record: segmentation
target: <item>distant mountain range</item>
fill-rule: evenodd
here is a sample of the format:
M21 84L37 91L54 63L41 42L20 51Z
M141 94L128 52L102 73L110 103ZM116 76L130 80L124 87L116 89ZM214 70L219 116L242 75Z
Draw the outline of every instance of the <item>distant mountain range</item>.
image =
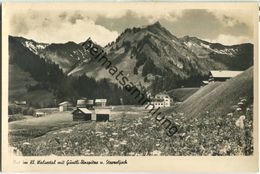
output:
M113 42L104 47L108 58L132 80L135 84L145 86L147 90L152 90L156 92L172 89L183 85L194 86L198 86L201 79L205 78L210 70L245 70L253 65L253 44L247 43L230 46L226 46L219 43L211 43L195 37L186 36L181 38L178 38L172 34L158 22L144 27L127 29ZM20 37L9 36L9 48L11 61L10 64L20 66L16 61L20 59L12 59L15 55L26 61L27 57L20 54L29 54L36 59L43 59L45 62L58 65L64 74L71 77L77 77L83 75L90 77L94 77L97 81L103 78L107 78L114 82L114 80L107 72L104 68L97 65L88 63L90 59L87 51L79 44L72 42L58 44L44 43L39 43L35 41ZM18 54L15 54L18 48L24 50ZM20 70L25 70L22 66ZM83 41L87 38L82 38Z

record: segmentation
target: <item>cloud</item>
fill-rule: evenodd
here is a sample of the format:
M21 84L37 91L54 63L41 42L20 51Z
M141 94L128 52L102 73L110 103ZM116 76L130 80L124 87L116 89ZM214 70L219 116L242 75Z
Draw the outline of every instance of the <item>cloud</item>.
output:
M89 10L89 13L85 11L86 12L83 11L81 12L91 14L91 17L94 19L101 16L108 19L117 19L125 17L131 13L128 12L130 12L137 18L146 18L150 20L150 22L156 21L157 20L161 18L164 18L168 20L173 21L177 19L178 17L182 15L182 13L183 9L169 8L170 7L164 8L166 7L162 8L159 6L153 6L151 11L151 6L146 6L142 4L138 3L131 7L129 7L126 5L115 4L115 7L111 10L110 8L106 8L102 7L98 10Z
M37 41L46 42L65 42L70 41L81 42L88 37L92 37L99 44L103 45L115 40L117 36L127 28L138 27L145 26L158 21L173 34L178 37L182 37L186 35L213 40L225 41L229 35L229 40L234 40L235 38L231 39L231 36L241 38L236 40L253 40L253 25L252 14L250 11L237 9L236 10L216 9L179 9L168 7L155 6L151 12L151 6L148 7L138 3L133 6L123 6L119 4L115 4L112 10L105 5L99 6L96 8L92 8L91 5L82 7L81 9L73 8L56 10L54 7L53 10L45 10L34 6L33 10L27 9L22 9L18 12L13 12L10 25L11 35L17 35L31 38Z
M252 41L249 37L243 36L235 36L231 35L220 34L217 38L212 40L207 40L214 43L221 43L225 45L234 45L244 43L251 43Z
M182 12L182 16L181 14L176 21L171 22L167 20L163 19L161 21L162 24L174 34L180 37L187 35L200 37L201 38L202 36L208 38L214 38L214 35L218 34L220 29L220 27L219 29L220 24L214 15L210 13L203 9L187 9Z
M223 22L223 24L231 25L232 27L232 23L242 23L246 25L250 28L253 28L253 15L252 11L246 9L240 8L242 9L231 10L233 9L223 9L219 10L215 9L207 10L207 11L212 13L219 21ZM234 21L230 23L229 23L230 21Z
M63 13L59 14L59 18L62 20L65 20L68 14L65 12L61 12Z
M151 11L141 10L132 10L128 9L124 11L118 16L108 15L101 15L97 16L96 20L96 24L101 25L111 30L115 30L121 33L122 32L127 28L138 27L144 26L155 22L163 19L169 22L173 22L177 20L182 16L182 11L184 10L173 10L175 11L169 10L156 10L152 12Z
M223 14L223 19L222 20L227 26L231 27L239 23L237 19L236 21L234 18L224 15Z
M65 12L53 13L49 13L30 11L31 12L15 14L11 19L11 23L10 24L11 28L10 35L21 36L28 38L33 39L39 42L53 43L68 42L68 41L81 42L90 37L94 40L100 45L105 46L109 42L115 40L119 33L116 31L110 30L102 26L97 24L87 16L84 16L78 12L69 13Z
M101 25L110 30L115 30L120 33L127 28L138 27L150 24L156 21L160 21L160 23L172 33L178 37L182 37L186 35L199 37L200 38L206 38L210 40L216 39L221 34L225 35L229 35L253 39L252 24L250 20L253 16L248 15L240 20L240 16L242 16L237 14L242 10L231 11L230 15L227 10L218 10L196 9L165 10L163 14L162 9L158 10L158 9L152 12L142 11L134 9L126 11L118 17L107 17L106 15L102 15L98 16L95 21L97 25ZM243 9L241 14L244 14Z
M125 11L125 14L118 18L112 18L104 16L98 16L95 22L97 25L101 25L109 29L110 30L115 30L119 32L119 33L123 32L126 28L137 27L149 24L149 18L141 16L140 17L137 13L130 10L126 10L128 11Z
M73 24L75 24L77 20L83 20L84 18L79 12L75 12L74 14L70 16L69 21L70 22Z

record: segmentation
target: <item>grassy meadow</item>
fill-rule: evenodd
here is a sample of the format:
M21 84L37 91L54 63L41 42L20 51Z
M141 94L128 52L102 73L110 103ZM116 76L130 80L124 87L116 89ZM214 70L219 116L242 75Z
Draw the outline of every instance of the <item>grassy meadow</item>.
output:
M142 107L138 106L111 106L111 114L109 122L81 121L72 121L72 116L71 112L58 112L54 110L45 116L37 118L32 118L15 121L9 123L9 142L12 147L17 149L23 156L43 156L47 155L70 156L80 155L87 156L176 156L226 156L251 155L254 153L253 122L253 87L252 68L235 78L222 82L214 82L199 89L184 101L177 104L171 107L160 109L163 115L178 127L178 132L171 137L166 135L167 131L166 126L161 122L157 121L155 117ZM49 109L43 109L45 113Z

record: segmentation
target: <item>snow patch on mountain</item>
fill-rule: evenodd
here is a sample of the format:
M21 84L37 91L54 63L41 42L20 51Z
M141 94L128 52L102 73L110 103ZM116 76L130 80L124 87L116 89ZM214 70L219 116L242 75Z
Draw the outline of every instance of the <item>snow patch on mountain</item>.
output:
M234 55L237 51L237 49L232 48L218 49L213 49L209 46L211 45L207 45L203 43L200 43L201 46L210 50L216 53L221 54L225 54L230 56L234 56Z
M27 40L22 43L22 44L26 47L31 51L36 54L39 55L39 52L47 47L49 44L46 44L36 43L32 41Z

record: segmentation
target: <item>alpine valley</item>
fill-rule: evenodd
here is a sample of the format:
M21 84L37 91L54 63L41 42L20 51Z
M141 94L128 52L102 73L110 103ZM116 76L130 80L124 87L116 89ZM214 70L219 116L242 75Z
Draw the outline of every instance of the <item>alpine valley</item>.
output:
M121 70L123 70L125 75L137 86L146 91L153 93L170 90L181 87L199 87L202 80L207 79L208 72L211 70L232 70L243 71L249 68L253 65L253 45L250 43L228 46L217 43L211 43L195 37L186 36L179 38L175 36L171 33L158 22L151 25L140 27L128 28L114 41L104 47L107 56L111 62ZM89 98L106 97L111 104L120 104L120 98L124 98L124 104L134 104L134 102L107 71L104 67L98 65L90 62L89 52L84 49L81 45L82 43L69 42L65 43L42 43L21 37L9 36L9 101L25 100L35 105L46 106L53 105L55 100L61 101L67 99L76 100L79 96ZM87 38L82 38L83 43Z

